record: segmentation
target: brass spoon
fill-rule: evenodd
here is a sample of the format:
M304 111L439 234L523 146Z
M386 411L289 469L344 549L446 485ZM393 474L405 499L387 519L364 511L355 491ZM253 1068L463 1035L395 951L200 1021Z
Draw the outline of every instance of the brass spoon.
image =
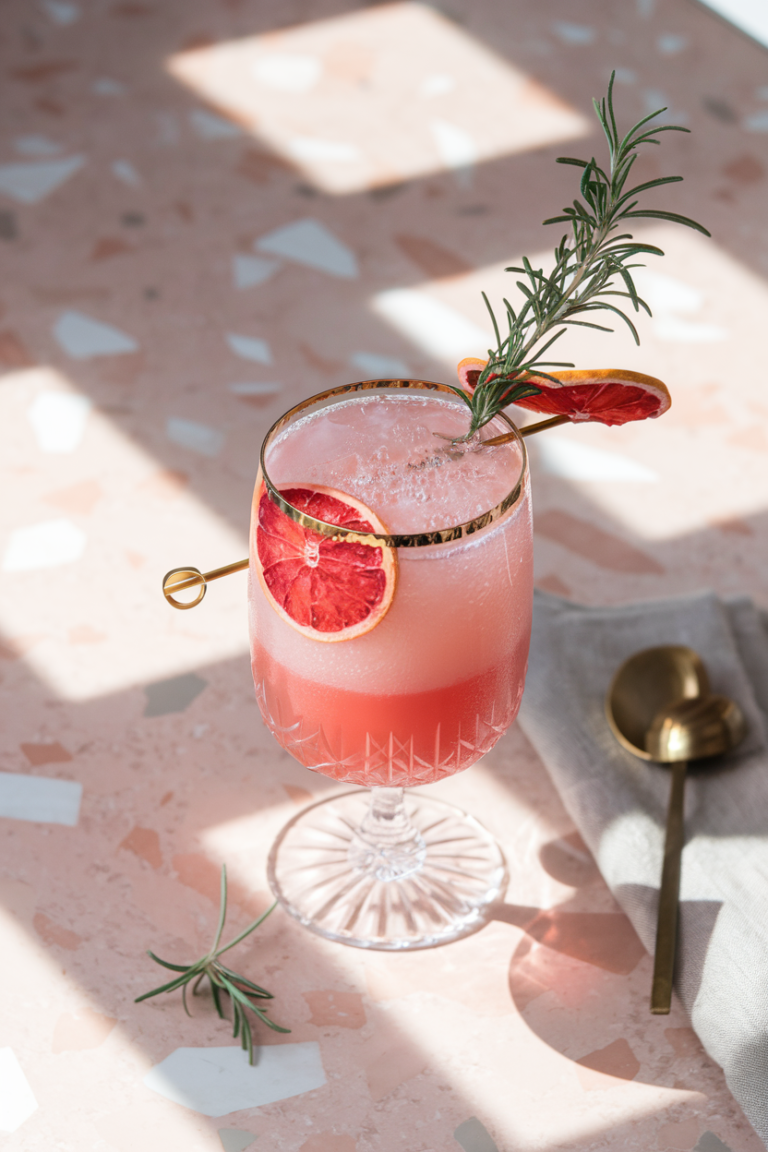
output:
M735 746L745 734L745 723L740 711L733 702L709 694L709 681L702 661L692 649L675 645L642 650L624 663L615 676L606 700L606 714L613 734L628 751L644 759L673 764L660 893L651 1005L653 1014L669 1014L676 944L680 865L683 842L683 808L686 761L720 754Z
M722 755L739 744L746 734L746 722L741 710L734 701L720 695L706 695L698 698L683 700L658 712L645 736L645 750L655 762L671 765L672 777L668 810L659 903L651 1001L651 1013L669 1014L676 947L681 856L684 843L684 787L688 761Z

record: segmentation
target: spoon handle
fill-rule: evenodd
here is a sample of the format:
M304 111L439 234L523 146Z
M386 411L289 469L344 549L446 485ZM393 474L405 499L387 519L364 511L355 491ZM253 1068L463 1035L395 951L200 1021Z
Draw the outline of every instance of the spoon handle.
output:
M663 864L659 899L657 929L651 999L651 1013L656 1014L669 1014L670 1010L678 925L678 909L682 851L684 842L684 794L687 763L682 761L671 764L672 776L668 809Z

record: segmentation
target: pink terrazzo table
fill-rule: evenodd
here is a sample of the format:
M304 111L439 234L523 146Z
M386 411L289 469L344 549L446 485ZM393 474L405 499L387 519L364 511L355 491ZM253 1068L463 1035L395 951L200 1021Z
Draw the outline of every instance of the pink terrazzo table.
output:
M278 828L300 807L338 787L300 767L277 748L260 722L250 682L243 575L217 584L195 613L173 613L159 594L162 573L185 562L210 568L245 556L251 490L263 432L299 398L352 378L403 373L450 380L456 360L487 346L481 287L497 301L508 288L504 265L547 251L558 237L539 225L574 195L573 170L553 165L557 154L588 155L602 147L589 106L617 68L616 103L626 125L663 103L694 135L670 135L642 172L684 174L664 203L709 225L713 240L664 225L637 228L668 253L638 278L654 310L637 349L627 334L571 338L569 354L581 366L634 368L668 381L675 405L659 424L559 429L533 451L538 586L587 603L612 603L708 587L768 602L768 417L764 343L768 301L768 52L691 0L446 0L445 4L281 0L5 0L0 17L4 77L0 119L0 461L4 475L0 625L3 808L0 908L4 1003L0 1026L0 1127L2 1147L27 1152L237 1152L251 1146L288 1152L520 1152L546 1150L761 1152L760 1143L676 1003L667 1019L647 1013L650 960L608 892L537 758L516 726L477 767L432 789L476 814L498 837L511 865L508 899L482 933L436 951L407 955L367 954L316 939L278 910L237 954L237 966L276 993L272 1013L292 1034L260 1032L274 1083L255 1103L231 1069L231 1033L204 996L189 1020L177 995L135 1006L133 998L162 980L144 949L183 963L204 952L215 924L220 863L230 869L233 931L268 904L265 857ZM189 1070L200 1057L215 1067L220 1088L181 1104L163 1091L158 1065Z

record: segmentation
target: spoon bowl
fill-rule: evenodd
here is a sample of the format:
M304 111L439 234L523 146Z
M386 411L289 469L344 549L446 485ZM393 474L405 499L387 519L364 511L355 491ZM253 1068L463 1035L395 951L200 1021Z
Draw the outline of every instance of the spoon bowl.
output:
M708 758L724 754L739 744L746 734L746 722L740 707L727 697L713 694L692 699L685 699L659 712L645 734L645 750L652 760L661 763L670 763Z
M611 731L622 746L635 755L647 760L654 759L645 744L646 735L659 712L678 702L709 695L709 680L702 660L692 648L679 645L667 645L643 650L630 657L619 669L614 677L606 699L606 714Z

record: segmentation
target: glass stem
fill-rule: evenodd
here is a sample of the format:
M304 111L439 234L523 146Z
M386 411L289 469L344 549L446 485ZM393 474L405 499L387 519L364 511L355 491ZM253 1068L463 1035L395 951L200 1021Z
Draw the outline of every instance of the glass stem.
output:
M422 836L411 822L405 809L403 788L375 787L371 789L371 802L369 810L356 831L350 850L350 861L354 867L381 880L399 879L420 869L425 859L425 846Z

